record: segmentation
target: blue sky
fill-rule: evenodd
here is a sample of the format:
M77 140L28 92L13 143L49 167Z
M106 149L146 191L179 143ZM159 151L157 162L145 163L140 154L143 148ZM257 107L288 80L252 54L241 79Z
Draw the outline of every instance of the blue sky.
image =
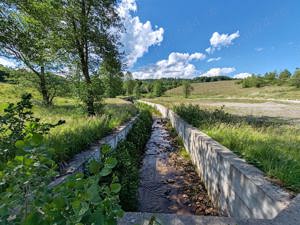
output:
M223 75L243 77L247 76L251 73L264 73L270 71L288 69L293 72L300 64L300 0L188 0L122 0L118 8L119 13L124 23L126 30L121 36L127 69L133 72L135 78L147 78L176 77L191 78L199 76L210 76ZM12 64L1 58L0 63L8 65Z
M231 76L241 73L262 73L275 70L279 71L286 68L293 71L300 66L300 0L222 0L191 0L187 1L177 0L137 0L137 9L130 12L132 18L138 17L141 23L151 22L153 32L163 28L163 40L149 46L148 51L144 52L130 68L137 77L151 77L151 73L156 74L157 70L161 70L156 76L165 76L166 68L157 66L157 62L165 60L166 65L171 53L186 53L191 54L196 52L205 54L205 59L184 62L185 66L192 64L197 69L192 74L188 73L186 77L192 77L206 74L211 76L224 72ZM210 39L216 31L219 35L214 44L221 43L221 46L217 46L211 55L204 50L211 46ZM222 44L226 39L222 38L221 34L239 34L228 44ZM211 74L207 72L215 68ZM213 61L209 58L219 59ZM173 76L179 76L180 72ZM122 2L133 2L128 0Z

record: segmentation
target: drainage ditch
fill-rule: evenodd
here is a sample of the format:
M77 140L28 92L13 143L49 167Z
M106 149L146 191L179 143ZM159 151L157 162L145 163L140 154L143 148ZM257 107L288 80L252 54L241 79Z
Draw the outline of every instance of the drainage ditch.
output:
M213 205L209 198L203 183L201 181L190 159L188 159L181 154L179 150L181 148L170 134L167 128L167 120L160 118L155 118L153 123L151 136L145 148L145 152L140 171L140 185L138 190L139 212L160 213L174 213L182 215L204 215L217 216L218 212L213 206Z

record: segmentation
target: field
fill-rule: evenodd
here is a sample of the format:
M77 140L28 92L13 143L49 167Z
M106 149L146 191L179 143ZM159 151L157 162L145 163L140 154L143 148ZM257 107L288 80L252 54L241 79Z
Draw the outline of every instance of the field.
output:
M263 90L259 89L255 92L251 89L242 89L231 81L224 81L222 82L193 84L195 88L191 97L188 99L179 96L180 88L173 89L167 92L166 96L147 100L165 105L170 108L174 108L177 113L188 122L194 125L249 162L264 171L268 177L278 184L298 193L300 192L300 128L299 124L300 118L300 105L297 101L293 102L274 100L270 100L269 98L275 99L279 90L286 89L285 96L291 96L293 92L295 96L299 96L300 92L288 87L269 87L265 88L266 94L263 96ZM259 96L259 98L249 98L249 96ZM220 109L222 105L225 105L224 110ZM241 97L237 98L239 91ZM202 95L205 91L210 91Z
M229 81L225 81L202 83L196 83L192 84L193 88L192 94L191 98L218 98L225 99L223 98L236 99L260 99L267 100L265 99L287 100L287 99L294 100L300 100L300 92L297 88L290 86L267 86L259 88L251 87L253 88L242 88L242 86L238 84L233 80ZM182 96L182 86L169 90L166 92L166 96Z
M66 123L51 130L50 133L46 137L46 144L55 149L55 160L59 162L67 160L75 154L83 150L87 145L111 132L112 129L127 121L130 117L137 113L137 110L134 105L120 99L105 99L104 101L105 105L100 114L92 118L87 117L84 108L76 98L64 98L60 97L56 98L52 107L45 107L40 103L41 97L35 90L26 88L26 91L32 93L34 106L33 109L34 115L42 120L41 121L54 123L60 120L65 120ZM0 83L0 106L1 112L5 105L10 102L15 103L19 100L21 95L25 92L23 88L16 85Z
M156 98L150 100L158 103L162 103L170 107L183 103L187 103L200 106L204 108L213 109L219 108L223 106L226 112L242 116L247 116L268 117L287 120L287 121L300 123L300 101L295 100L300 98L300 90L289 86L268 86L261 88L240 88L242 87L234 82L236 81L218 81L220 82L202 83L198 83L192 84L194 89L191 94L190 98L187 99L182 97L182 87L180 87L167 91L163 97Z

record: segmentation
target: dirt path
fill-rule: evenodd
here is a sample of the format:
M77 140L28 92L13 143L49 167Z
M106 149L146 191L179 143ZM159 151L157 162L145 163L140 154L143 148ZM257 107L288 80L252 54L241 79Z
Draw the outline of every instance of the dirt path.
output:
M183 158L178 152L178 146L175 145L170 136L165 126L166 121L159 119L155 119L151 137L146 146L146 150L140 174L139 201L139 211L143 212L160 213L174 213L186 215L194 214L199 215L218 215L217 211L212 206L205 189L194 169L190 161Z
M249 103L237 102L206 102L196 101L192 103L194 104L196 103L203 106L216 107L220 107L223 105L225 106L225 110L231 113L239 115L245 115L262 116L279 118L287 120L290 120L294 122L300 122L300 104L290 104L292 103L287 104L276 102Z

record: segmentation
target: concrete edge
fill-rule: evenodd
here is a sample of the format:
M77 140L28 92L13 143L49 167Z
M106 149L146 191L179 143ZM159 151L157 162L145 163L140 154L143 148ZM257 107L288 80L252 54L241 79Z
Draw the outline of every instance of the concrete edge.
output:
M137 120L139 116L139 114L129 120L129 121L122 125L116 128L113 132L113 133L97 141L89 146L87 150L79 153L74 156L67 164L64 169L64 172L59 175L61 176L58 177L53 181L49 184L49 187L53 187L65 181L68 177L76 172L83 171L84 167L85 164L92 159L99 159L101 146L105 144L109 145L112 149L116 148L118 143L126 138L133 125Z
M175 117L182 121L184 128L192 130L198 133L202 137L202 141L208 144L208 142L215 152L223 158L227 160L230 164L232 166L244 176L258 188L264 192L266 196L276 203L277 212L279 212L287 207L291 201L291 195L287 192L282 189L277 185L273 184L265 178L264 173L260 170L252 165L248 164L245 160L240 158L229 149L219 143L203 132L189 124L181 118L174 112L166 107L162 105L145 101L139 101L149 105L155 108L165 117L170 119ZM188 144L186 147L188 150ZM185 136L181 138L186 138ZM273 218L277 215L275 214Z

